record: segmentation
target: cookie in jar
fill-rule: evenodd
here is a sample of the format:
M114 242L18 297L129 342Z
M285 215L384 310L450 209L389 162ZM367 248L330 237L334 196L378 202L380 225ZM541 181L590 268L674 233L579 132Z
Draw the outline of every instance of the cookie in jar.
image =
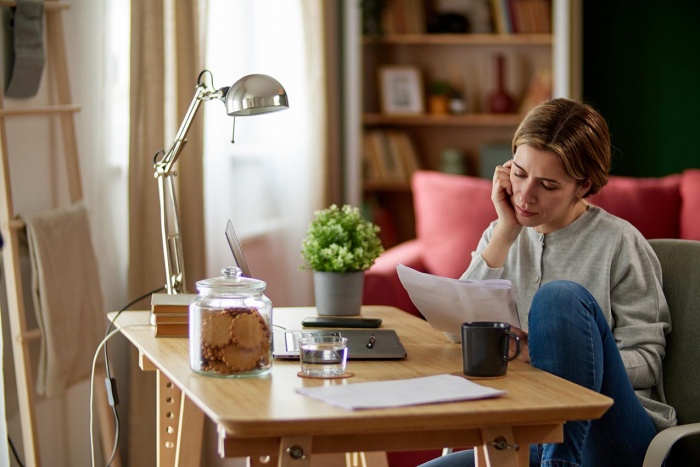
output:
M192 370L203 375L221 377L251 377L264 375L270 371L272 364L272 333L271 329L272 317L272 304L264 294L266 283L260 280L241 276L241 269L237 267L230 267L222 270L223 276L204 280L197 282L198 296L190 306L189 344L190 364Z

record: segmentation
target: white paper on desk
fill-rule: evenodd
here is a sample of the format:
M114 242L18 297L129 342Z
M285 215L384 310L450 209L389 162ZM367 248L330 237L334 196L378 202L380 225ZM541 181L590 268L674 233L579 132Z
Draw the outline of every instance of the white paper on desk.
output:
M503 395L506 391L483 386L474 383L463 377L447 374L433 376L399 380L371 382L315 387L304 387L295 389L298 393L348 410L384 408L445 402L491 398Z
M506 322L515 327L520 328L520 321L518 316L512 283L508 280L500 279L478 280L461 280L443 277L417 271L400 263L397 267L398 276L414 304L434 329L460 336L462 323L470 321L495 321Z

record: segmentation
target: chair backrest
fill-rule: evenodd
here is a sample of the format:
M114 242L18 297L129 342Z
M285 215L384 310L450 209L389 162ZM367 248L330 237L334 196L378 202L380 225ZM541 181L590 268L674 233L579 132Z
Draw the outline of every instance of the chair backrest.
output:
M669 239L649 240L661 263L663 274L663 289L671 312L672 330L667 336L666 353L663 364L665 393L668 403L676 409L679 424L700 423L700 241ZM683 459L678 465L700 465L700 443L697 435L679 440L674 447L669 461Z

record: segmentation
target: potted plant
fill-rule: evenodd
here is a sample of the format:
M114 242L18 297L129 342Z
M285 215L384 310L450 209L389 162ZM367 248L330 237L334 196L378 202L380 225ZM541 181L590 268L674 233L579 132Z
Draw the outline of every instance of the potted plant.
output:
M305 262L301 269L313 270L314 274L314 287L317 310L319 315L356 315L360 313L364 280L364 271L370 268L376 259L384 250L378 235L380 228L371 222L363 218L358 208L348 205L340 207L334 204L327 208L316 212L302 243L301 255Z
M447 81L434 81L430 83L429 90L429 102L428 106L431 114L444 114L448 113L449 100L452 93L452 89L450 85Z

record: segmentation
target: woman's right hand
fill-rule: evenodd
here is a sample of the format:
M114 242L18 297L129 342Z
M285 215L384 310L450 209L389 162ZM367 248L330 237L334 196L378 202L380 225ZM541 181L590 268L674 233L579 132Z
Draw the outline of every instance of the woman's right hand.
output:
M498 224L499 228L507 232L512 232L516 237L522 227L517 220L514 208L511 201L512 191L512 186L510 178L510 174L513 161L510 160L505 163L496 167L494 174L491 198L496 210L498 217Z
M511 202L512 190L512 185L510 179L510 173L513 162L510 160L504 164L496 167L493 179L492 193L491 198L497 212L498 220L493 232L493 235L485 249L483 250L481 255L483 259L490 268L499 268L503 266L510 248L517 238L523 226L517 220L515 212Z

